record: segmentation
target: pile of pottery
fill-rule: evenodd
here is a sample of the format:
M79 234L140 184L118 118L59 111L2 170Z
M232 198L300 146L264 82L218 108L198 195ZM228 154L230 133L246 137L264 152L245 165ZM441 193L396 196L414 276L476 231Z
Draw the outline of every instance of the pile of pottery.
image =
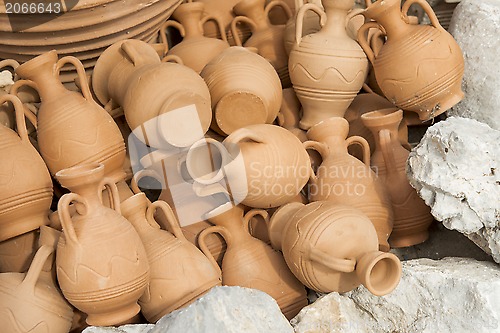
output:
M274 297L286 317L292 319L307 303L306 288L319 292L346 292L362 285L375 295L386 295L398 286L402 264L389 248L410 246L426 241L432 218L429 209L406 180L405 169L408 152L406 112L417 113L421 120L431 119L461 100L462 53L451 36L440 26L429 5L424 0L409 0L401 10L399 0L379 0L364 10L353 8L354 0L322 0L322 4L297 2L295 16L283 1L242 0L232 8L237 15L230 24L208 14L209 1L182 3L161 28L162 44L154 45L135 39L119 40L101 53L94 67L90 89L83 63L73 56L58 57L57 51L49 51L15 67L15 83L0 98L0 106L8 106L15 115L15 131L0 124L0 320L8 332L37 332L39 326L56 333L82 329L83 324L107 326L146 321L155 322L168 313L186 306L219 284L259 289ZM61 82L60 71L68 63L77 70L81 92L67 90ZM433 25L411 24L405 13L413 2L423 6ZM19 97L26 87L37 91L40 102L36 114L27 109ZM269 15L279 4L290 18L288 24L271 26ZM223 39L203 36L203 25L209 21L216 21ZM179 30L184 39L176 45L168 45L171 27ZM251 37L244 43L238 25L245 22L252 28ZM36 127L36 140L28 138L25 117ZM287 27L296 27L291 48L287 54ZM368 70L374 71L376 89L368 87ZM243 46L230 46L226 35L228 26L233 40ZM386 97L373 93L379 89Z

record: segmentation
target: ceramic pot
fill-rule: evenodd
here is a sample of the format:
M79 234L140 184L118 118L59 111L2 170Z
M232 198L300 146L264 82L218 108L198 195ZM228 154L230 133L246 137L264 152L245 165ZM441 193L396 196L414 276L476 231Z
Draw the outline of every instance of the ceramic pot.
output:
M137 315L140 310L137 300L144 292L149 281L149 266L146 252L139 236L130 223L120 215L120 204L116 187L110 179L105 178L104 165L94 163L61 170L55 175L63 187L70 189L71 193L63 195L58 202L58 214L64 230L57 247L57 277L64 295L71 304L88 315L86 320L89 325L103 326L118 325ZM103 185L108 188L113 209L103 206L101 202ZM77 212L71 216L67 208L73 201Z
M228 203L207 214L207 219L216 225L203 231L200 236L200 248L209 256L209 252L204 242L205 236L211 233L220 233L224 238L227 244L227 248L222 263L222 281L223 285L244 287L257 289L265 292L274 298L277 302L285 316L289 319L293 318L307 303L306 291L302 284L295 278L288 268L282 256L276 252L268 245L250 235L248 229L249 220L253 215L261 214L267 219L267 212L258 210L249 212L245 216L242 206L233 206L232 203Z
M37 249L38 235L38 230L34 230L20 235L1 242L0 243L0 273L13 272L23 273L27 271Z
M184 65L194 70L195 72L200 73L205 66L209 62L223 51L229 47L225 33L223 24L218 18L204 15L205 4L198 2L189 2L180 5L174 12L172 17L177 21L168 20L162 27L160 33L163 44L168 45L165 30L167 27L171 26L179 30L183 39L180 43L168 50L167 55L175 55L181 58ZM207 20L214 20L221 31L221 39L204 37L203 26Z
M307 3L312 3L322 8L321 0L295 0L295 15L288 20L285 27L284 37L285 49L287 54L289 55L295 43L296 33L296 22L299 10L303 6ZM318 32L321 28L319 16L314 13L310 11L307 11L303 19L303 29L301 35L302 37L311 34Z
M37 252L27 273L6 273L0 274L0 321L2 324L2 330L9 333L40 332L68 333L71 327L73 312L62 296L50 281L40 278L44 266L47 259L53 254L54 250L50 245L43 245Z
M279 78L272 66L260 56L240 47L231 47L212 60L204 69L201 74L208 86L212 100L213 118L211 127L220 134L227 135L240 128L250 125L272 123L278 114L282 100L282 90Z
M309 288L321 293L337 292L342 293L352 290L362 283L373 295L380 296L388 294L398 285L401 275L401 264L399 260L394 254L378 251L378 242L376 232L370 220L358 210L354 208L323 201L319 201L306 205L299 203L290 203L278 209L271 219L269 225L269 232L272 244L275 249L281 250L288 265L297 278Z
M307 182L311 172L309 157L300 140L287 130L276 125L253 125L235 131L225 139L222 145L209 139L204 140L192 147L188 153L186 161L186 167L200 193L206 191L210 193L227 191L233 201L254 208L268 208L277 207L294 199L299 193ZM200 155L206 155L206 149L199 149L200 145L206 147L207 142L212 142L211 151L217 164L215 171L210 163L198 163L201 159Z
M0 184L0 242L36 229L41 226L49 223L48 216L52 202L53 190L50 175L44 162L36 150L31 144L27 134L22 102L18 98L12 95L2 95L0 99L0 105L10 101L14 106L16 117L16 127L19 134L0 124L0 155L2 159L0 166L1 179Z
M322 157L323 161L316 172L312 177L308 190L310 201L322 201L326 200L338 204L348 205L358 209L370 219L377 232L381 251L388 251L390 247L387 241L391 233L393 225L393 216L390 198L382 182L370 167L370 149L365 139L355 136L347 138L348 130L348 123L344 118L334 117L319 123L312 127L307 134L310 141L305 141L304 146L308 149L313 149L319 152ZM363 162L348 154L348 147L353 144L357 144L363 146Z
M415 245L424 242L428 237L428 228L433 220L430 209L419 196L414 188L410 185L406 176L406 163L410 152L402 146L398 139L398 126L402 120L403 112L399 110L395 112L391 109L385 109L367 113L361 116L363 123L371 130L376 141L376 148L373 154L371 162L372 166L377 168L379 176L384 183L390 196L394 213L394 227L389 241L392 247L405 247Z
M324 11L319 7L313 4L306 4L299 10L296 26L296 42L290 54L289 65L290 76L295 90L303 108L303 114L300 123L300 127L306 130L315 124L332 116L343 117L346 110L363 85L368 71L368 62L363 51L356 41L350 37L346 28L349 21L352 17L360 13L358 10L349 12L355 0L323 0ZM309 9L320 15L323 28L319 32L302 37L304 15Z
M37 135L40 152L52 175L63 169L82 164L96 162L104 164L107 177L111 178L115 183L124 180L126 175L122 168L125 157L125 146L123 138L117 126L109 114L93 100L84 70L79 60L71 56L58 59L56 51L50 51L23 64L15 70L20 77L28 80L17 81L12 88L26 84L36 89L40 95L41 103L37 116ZM59 69L68 62L77 68L84 95L77 92L67 90L59 80Z
M461 89L461 84L464 68L464 62L461 49L453 38L440 24L430 5L424 0L407 0L401 10L401 0L378 0L367 8L363 13L366 18L375 20L362 26L358 32L358 40L373 66L377 82L387 99L403 110L417 112L421 120L430 119L446 111L459 102L464 95ZM431 20L432 25L416 25L410 24L406 14L410 6L415 3L421 5ZM377 55L369 46L365 36L366 31L371 28L377 28L383 30L387 36L387 40Z
M289 20L292 15L291 10L285 2L281 1L272 1L266 5L264 0L244 0L237 3L233 8L234 13L239 16L235 17L231 24L231 29L236 42L237 46L253 47L257 48L259 54L273 65L280 78L283 87L290 87L291 85L288 70L288 58L283 41L284 37L285 25L273 25L268 17L270 12L275 6L280 6L286 14ZM237 33L237 25L241 22L250 26L252 33L251 37L243 44Z
M145 247L150 267L150 281L145 293L139 300L142 313L150 323L154 323L165 315L190 303L205 293L213 287L221 284L219 270L214 268L209 260L192 244L187 241L182 232L173 212L165 202L161 201L155 202L148 207L149 202L144 193L139 193L128 199L122 203L122 213L132 224L138 233ZM154 213L157 208L161 209L166 216L172 233L161 229L154 218Z

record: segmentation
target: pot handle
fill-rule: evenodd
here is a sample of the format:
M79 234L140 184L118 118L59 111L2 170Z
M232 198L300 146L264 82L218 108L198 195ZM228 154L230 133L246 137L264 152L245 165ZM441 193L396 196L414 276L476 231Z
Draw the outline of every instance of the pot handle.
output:
M250 222L253 217L257 215L258 215L262 216L267 226L268 224L269 226L269 214L266 210L262 209L252 209L244 215L244 220L243 218L245 228L250 235L253 235L250 231Z
M306 150L311 149L316 151L321 155L322 159L323 160L324 160L328 157L329 153L328 146L325 144L320 142L314 141L305 141L304 143L303 141L303 146ZM313 171L311 166L311 180L316 181L317 177Z
M425 12L428 16L431 22L431 23L435 28L440 29L446 31L441 25L435 13L429 3L428 3L424 0L407 0L402 7L403 20L404 19L409 25L408 11L411 5L415 3L419 4L424 10Z
M25 117L24 112L27 112L24 110L24 106L19 98L15 95L9 94L5 94L7 95L0 96L0 106L6 102L10 102L13 104L16 120L16 129L22 141L26 143L26 142L31 144L28 135L26 127Z
M58 60L56 64L56 71L58 76L62 67L67 64L72 64L76 68L82 92L85 99L90 102L95 102L92 96L87 78L83 64L76 57L72 56L66 56Z
M121 50L129 57L135 68L144 64L143 58L137 51L134 45L127 41L120 45Z
M237 16L232 20L231 25L231 31L236 45L239 46L243 46L241 39L237 30L237 24L241 22L249 25L252 31L252 33L256 30L257 26L255 22L249 18L245 16Z
M24 278L19 287L22 289L27 290L32 294L34 294L35 286L38 279L46 261L49 257L54 251L54 248L48 245L42 245L37 251L27 272Z
M330 269L341 272L346 273L352 273L355 269L356 263L356 259L341 259L333 257L332 255L324 252L309 244L308 250L309 253L308 258L312 261Z
M228 250L232 243L232 239L230 234L227 229L222 226L213 226L205 229L199 234L198 241L199 247L207 258L208 258L217 271L221 272L221 269L213 257L208 248L206 244L205 239L209 234L215 233L219 233L224 239L226 243Z
M20 87L24 86L28 86L34 89L38 92L38 88L37 84L33 81L29 80L18 80L12 85L9 94L13 95L19 98L18 95L18 91ZM23 108L24 114L33 125L37 130L37 120L36 115L34 115L23 103Z
M296 22L295 41L296 45L299 45L302 39L303 29L303 22L305 14L308 10L311 10L318 14L320 18L320 26L323 27L325 26L327 19L326 13L320 7L315 4L311 3L307 3L300 8L297 15Z
M133 177L132 178L130 186L131 186L132 191L136 194L140 193L142 192L138 186L138 182L144 177L150 177L154 178L160 182L161 183L160 177L157 173L156 171L149 169L144 169L135 173Z
M364 11L365 10L360 8L356 8L349 11L349 12L346 17L346 18L345 24L346 28L351 19L355 17L355 16L362 15ZM366 23L366 20L365 21Z
M184 63L182 59L179 56L172 54L168 55L165 55L161 60L162 63L170 62L175 63L180 65L184 65Z
M270 12L274 7L278 6L282 8L286 16L286 19L289 20L292 16L293 15L292 11L289 6L285 1L281 0L273 0L268 3L265 8L264 13L265 17L268 18Z
M69 241L75 244L80 244L77 238L76 233L74 229L69 211L70 204L75 201L85 205L85 201L83 197L75 193L67 193L62 196L59 200L57 208L60 222L62 226L63 232ZM81 214L78 210L76 211Z
M179 225L179 223L173 211L170 206L166 202L161 200L157 200L150 205L147 210L146 216L149 221L154 221L154 214L159 208L165 215L170 228L176 238L182 241L187 241Z
M384 158L384 160L388 173L397 173L397 168L394 153L393 147L391 143L391 132L387 129L382 129L379 133L379 138L381 146L382 153Z
M349 146L353 144L357 144L362 147L363 153L363 161L366 166L370 167L370 157L371 153L370 151L370 147L366 139L360 136L352 136L346 139L347 146Z
M108 198L112 209L114 210L121 215L121 210L120 199L118 189L115 183L109 178L104 178L98 188L98 195L102 203L102 187L107 188Z
M374 64L376 57L367 40L367 33L369 29L374 28L378 29L384 32L384 29L376 22L370 22L363 24L358 31L357 38L359 44L362 48L363 49L372 65Z
M165 32L168 27L172 27L178 30L183 38L185 37L185 30L183 26L178 22L171 20L167 20L161 27L159 33L160 31L160 35L161 43L165 45L165 48L164 53L167 53L169 49L168 42L168 40Z
M218 17L210 15L206 15L201 19L199 23L202 30L203 30L203 26L207 21L211 21L210 20L215 22L218 28L221 35L222 40L226 42L227 42L227 37L226 35L224 26L222 22Z
M261 136L246 128L241 128L232 133L224 139L223 144L236 144L244 140L249 140L253 141L257 143L264 143Z

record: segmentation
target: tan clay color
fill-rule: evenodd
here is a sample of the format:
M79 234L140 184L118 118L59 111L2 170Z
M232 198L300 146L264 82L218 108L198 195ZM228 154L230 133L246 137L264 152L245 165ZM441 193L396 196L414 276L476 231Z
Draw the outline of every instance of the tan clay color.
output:
M227 247L222 264L222 285L238 286L257 289L266 292L276 300L282 311L288 319L293 318L307 304L307 300L305 288L293 275L288 268L282 256L265 243L251 236L248 230L249 219L256 214L260 214L267 218L267 212L260 210L252 210L244 216L244 212L242 206L233 206L232 203L228 203L207 214L207 219L216 225L203 231L200 236L200 248L209 256L209 252L204 242L205 236L211 233L218 233L222 235L227 243ZM214 259L212 264L216 265Z
M20 235L1 242L0 243L0 273L14 272L23 273L27 271L37 249L38 235L38 230L34 230Z
M348 205L358 209L370 219L377 232L381 251L388 251L390 247L387 241L391 233L393 225L393 216L390 198L381 181L370 167L370 149L365 139L356 136L347 138L348 130L348 123L344 118L334 117L316 124L307 132L308 138L313 141L305 141L304 147L318 151L324 160L313 177L312 175L309 189L309 200L314 201L321 201L326 200L338 204ZM347 148L353 144L357 144L363 146L363 162L348 154Z
M296 21L300 8L307 3L312 3L322 8L321 0L295 0L295 15L288 20L286 24L284 35L284 40L286 53L289 55L295 43L296 35ZM315 33L321 30L320 20L317 14L310 11L306 11L303 21L302 37L311 34Z
M0 242L36 229L40 226L49 224L48 216L53 194L52 183L50 175L44 162L29 140L21 101L13 95L2 95L0 99L0 105L10 101L15 107L17 130L19 134L0 124L0 154L1 158L0 169L1 180L0 185Z
M451 35L441 26L430 5L425 0L407 0L401 10L401 0L378 0L367 8L363 14L367 19L375 20L362 26L358 32L358 39L373 66L377 82L387 99L403 110L417 112L421 120L426 120L434 117L446 111L459 102L463 97L461 84L464 68L464 62L461 49ZM425 10L431 21L432 25L416 25L410 24L406 14L410 6L415 3L419 4ZM366 31L371 28L377 28L383 30L387 36L387 41L376 55L369 45L365 36Z
M211 128L220 133L227 135L242 127L255 124L269 124L273 122L279 111L282 100L282 90L279 78L274 69L267 61L260 56L241 47L231 47L212 60L204 69L201 74L209 88L212 101L212 107L214 114Z
M63 228L63 233L59 240L56 259L58 281L65 297L75 307L89 315L86 320L89 325L104 326L120 324L134 317L141 310L137 302L144 292L149 281L149 266L146 252L139 236L129 221L120 215L120 204L116 187L110 179L104 178L104 168L102 164L94 163L61 170L56 175L58 181L72 192L61 197L58 203L58 212ZM101 202L103 185L108 187L113 209L103 206ZM70 217L68 207L72 202L76 207L77 213Z
M104 164L106 176L111 178L115 183L124 180L126 175L122 168L125 160L125 146L123 138L117 126L109 114L93 100L84 70L80 61L71 56L58 59L56 51L50 51L23 64L15 70L20 77L28 80L17 81L12 89L20 85L26 84L35 88L40 95L41 103L37 116L37 135L40 152L52 175L63 169L82 164L96 162ZM59 80L59 69L68 62L77 68L84 95L77 92L67 90Z
M41 273L47 260L54 252L54 248L48 245L43 245L37 252L27 273L4 273L0 274L0 322L2 325L2 331L12 333L23 333L27 332L40 333L50 332L51 333L68 333L72 324L73 311L55 287L50 279L42 279Z
M320 201L306 205L299 203L290 203L278 209L271 219L269 226L269 232L274 249L281 250L288 265L297 278L308 287L318 292L347 292L362 284L372 293L377 296L387 295L398 285L401 275L401 264L399 260L394 254L378 251L378 244L376 232L368 218L358 210L348 206L338 205L330 202Z
M209 260L192 244L187 241L171 208L164 201L157 201L148 207L149 202L144 193L139 193L128 199L122 203L122 213L132 224L138 233L145 247L150 266L150 282L143 296L138 300L143 314L149 322L154 323L165 315L188 304L205 293L211 288L221 284L219 269L214 268ZM154 218L154 213L157 208L161 209L167 218L169 232L161 229Z
M181 58L185 66L189 67L199 74L207 64L225 49L229 48L226 37L223 24L217 17L204 16L204 4L199 2L189 2L180 5L175 11L172 16L176 21L170 20L165 23L160 30L161 40L163 44L168 45L168 41L165 33L165 29L170 26L178 29L184 39L168 51L166 55L175 55ZM215 20L221 32L221 36L222 40L214 38L204 37L203 26L207 20Z
M282 1L272 1L266 5L264 0L244 0L239 2L234 6L233 10L237 17L231 22L231 28L233 35L238 46L253 47L257 48L259 54L271 63L277 72L284 88L291 86L288 70L288 58L284 44L284 37L285 25L273 25L269 18L269 13L274 7L278 6L282 7L286 14L289 20L292 15L291 9ZM237 26L240 22L249 25L252 31L251 37L243 44L239 38L237 32Z
M418 195L415 189L410 185L406 176L406 163L410 152L402 147L398 139L398 126L402 120L403 112L399 110L395 112L392 108L367 113L361 116L363 123L371 130L376 141L376 148L373 154L371 164L377 168L379 176L384 183L390 196L394 213L394 226L389 242L392 247L405 247L415 245L424 242L428 237L428 228L433 220L430 209Z
M358 10L349 12L353 5L355 0L323 0L324 11L319 7L313 4L306 4L299 10L296 26L296 42L290 54L289 64L290 76L295 90L303 108L303 112L300 127L306 130L321 121L333 116L342 117L348 107L363 85L368 71L368 61L363 51L356 41L349 36L347 26L350 18L360 13ZM312 10L320 16L323 28L319 32L302 37L304 15L308 10Z
M94 91L102 104L116 104L122 106L128 124L137 138L147 145L157 148L164 149L168 147L186 147L203 137L209 127L211 121L210 94L206 85L196 72L185 66L174 63L161 63L156 51L148 44L140 41L126 40L114 44L103 53L96 64L93 77Z

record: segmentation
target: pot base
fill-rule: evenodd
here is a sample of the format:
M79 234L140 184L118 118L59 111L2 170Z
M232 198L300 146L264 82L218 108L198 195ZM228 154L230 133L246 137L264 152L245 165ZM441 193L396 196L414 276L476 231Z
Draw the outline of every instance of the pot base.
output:
M257 95L247 92L235 92L226 95L220 99L216 106L215 115L218 127L226 134L230 134L237 129L247 126L257 124L265 124L267 121L267 109L262 99Z

